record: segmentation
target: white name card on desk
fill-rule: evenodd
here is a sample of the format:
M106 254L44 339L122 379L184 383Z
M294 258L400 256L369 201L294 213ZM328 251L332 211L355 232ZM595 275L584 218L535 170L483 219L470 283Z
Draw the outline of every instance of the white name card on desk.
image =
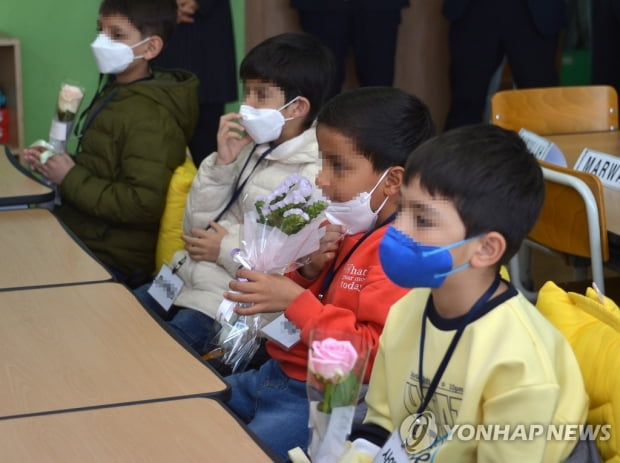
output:
M541 160L564 167L567 167L567 162L562 152L556 144L551 141L532 132L523 128L518 131L520 136L524 141L527 147L537 159Z
M600 178L604 186L620 190L620 157L596 151L586 148L582 152L575 164L574 169L580 171L593 174Z

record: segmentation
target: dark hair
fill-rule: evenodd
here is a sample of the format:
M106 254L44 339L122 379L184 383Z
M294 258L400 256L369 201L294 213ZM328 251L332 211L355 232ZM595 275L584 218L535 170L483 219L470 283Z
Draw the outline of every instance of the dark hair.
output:
M103 0L99 9L99 14L106 16L114 14L118 14L127 17L132 24L141 32L143 38L152 35L158 35L165 43L175 30L177 17L177 7L176 0Z
M310 110L304 121L306 128L311 126L318 112L327 98L334 78L335 66L332 53L317 39L310 34L293 32L281 34L268 38L250 50L244 58L240 66L240 76L241 80L255 79L275 84L283 90L287 102L297 96L302 96L308 99L310 103Z
M489 124L477 124L462 127L448 131L424 143L413 152L406 165L403 182L406 186L415 178L419 179L421 187L433 196L438 195L452 200L466 229L466 238L492 231L500 232L506 240L507 248L499 263L505 265L518 250L522 242L536 222L544 199L544 182L540 165L517 133Z
M383 171L392 166L404 166L409 155L419 144L435 135L435 127L428 108L420 99L399 89L388 87L363 87L353 90L344 92L331 99L319 113L318 124L327 126L350 138L362 155L370 161L375 171Z

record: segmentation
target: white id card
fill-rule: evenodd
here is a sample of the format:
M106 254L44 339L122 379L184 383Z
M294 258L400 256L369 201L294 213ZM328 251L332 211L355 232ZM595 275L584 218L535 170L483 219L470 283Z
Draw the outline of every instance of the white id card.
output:
M272 321L264 326L261 330L267 337L277 342L287 350L300 341L300 329L286 318L283 313Z
M410 463L409 455L408 455L403 446L403 442L398 429L392 433L392 434L374 458L373 463Z
M148 292L162 307L167 313L183 286L183 281L175 274L171 270L167 265L163 264L159 272L148 290Z

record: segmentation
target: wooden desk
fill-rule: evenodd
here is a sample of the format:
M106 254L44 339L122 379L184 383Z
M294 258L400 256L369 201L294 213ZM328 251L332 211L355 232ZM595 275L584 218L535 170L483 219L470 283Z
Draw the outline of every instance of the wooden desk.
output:
M52 201L55 195L54 191L49 187L41 183L33 177L26 173L13 156L5 145L0 145L0 207L27 205L33 203L42 203Z
M186 399L38 416L0 421L0 447L5 461L22 462L58 461L65 462L104 462L133 461L156 462L241 462L264 463L277 461L277 457L268 455L222 405L215 400L203 398Z
M0 292L0 417L105 405L203 394L222 395L228 391L226 383L199 359L191 354L155 321L126 287L117 283L92 284Z
M565 156L569 167L573 167L584 148L587 148L613 155L620 156L620 131L612 132L598 132L574 134L546 136L544 137L554 142L558 146ZM604 187L607 227L610 232L616 235L620 236L620 190Z
M113 278L109 273L88 251L78 244L52 213L45 209L35 208L29 209L0 211L0 290L53 285L108 281Z

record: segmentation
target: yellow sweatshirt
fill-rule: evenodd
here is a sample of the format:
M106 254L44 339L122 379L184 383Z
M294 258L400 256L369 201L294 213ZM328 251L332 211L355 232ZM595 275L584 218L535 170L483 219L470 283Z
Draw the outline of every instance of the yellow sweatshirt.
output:
M467 326L426 410L432 412L437 426L439 443L425 452L431 454L418 461L450 462L560 462L568 456L579 438L579 431L574 428L585 421L588 401L578 364L567 341L526 299L511 286L508 291L488 302ZM390 433L399 428L404 419L416 411L421 402L420 385L418 372L421 324L425 307L429 303L423 354L424 393L438 368L462 318L447 320L440 317L433 307L429 289L417 289L411 291L391 308L380 342L367 396L368 410L364 425L352 434L365 437L380 448ZM343 461L368 461L369 457L352 451Z

